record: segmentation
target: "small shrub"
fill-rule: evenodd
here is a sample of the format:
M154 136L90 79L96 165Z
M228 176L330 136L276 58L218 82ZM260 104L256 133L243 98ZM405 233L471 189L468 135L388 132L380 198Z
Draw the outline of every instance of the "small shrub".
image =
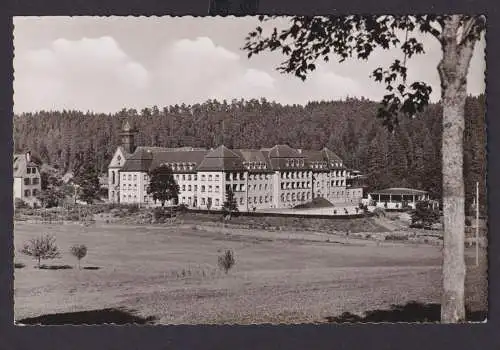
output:
M55 237L47 234L30 240L26 242L20 252L24 254L32 257L37 260L38 265L39 269L41 260L54 259L60 257L60 253L57 246L55 242Z
M80 270L80 261L86 256L87 252L87 247L84 245L78 245L78 244L71 247L71 254L76 257L78 261L78 266Z
M234 266L235 262L234 253L230 250L226 250L223 254L218 257L218 264L221 269L227 274L230 269Z
M388 203L386 202L384 202L384 208L387 208L388 207Z

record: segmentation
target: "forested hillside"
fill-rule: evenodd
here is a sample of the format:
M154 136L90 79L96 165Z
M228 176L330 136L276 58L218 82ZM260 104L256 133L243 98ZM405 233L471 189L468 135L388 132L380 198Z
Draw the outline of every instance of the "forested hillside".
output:
M312 102L305 106L295 105L291 106L260 100L221 102L210 100L202 104L146 108L141 111L123 110L113 115L88 113L76 111L45 111L14 116L14 142L15 152L23 152L29 149L43 161L64 171L71 170L83 153L92 150L97 168L104 173L115 148L119 145L119 131L125 119L129 119L139 130L137 137L137 145L213 147L223 142L227 147L242 148L259 148L287 142L291 147L317 149L326 146L338 154L348 166L360 170L368 176L367 185L371 188L405 186L429 190L436 199L441 195L441 108L438 104L431 105L421 114L412 119L404 118L393 134L388 133L376 117L377 103L363 99L350 98L344 101ZM467 204L471 204L475 192L475 182L480 181L481 194L484 199L485 177L485 147L484 96L467 98L464 169L466 177Z

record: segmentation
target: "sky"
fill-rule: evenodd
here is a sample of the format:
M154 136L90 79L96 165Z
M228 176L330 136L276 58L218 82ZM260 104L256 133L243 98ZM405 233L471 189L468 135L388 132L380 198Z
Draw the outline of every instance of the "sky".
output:
M242 49L246 35L259 24L257 17L185 17L14 17L14 113L44 110L75 109L85 111L112 113L125 108L141 109L146 107L201 103L209 99L222 100L264 98L285 104L305 104L310 101L335 100L358 96L380 101L385 91L383 85L373 81L370 74L376 67L389 65L395 58L403 59L401 51L375 51L368 61L348 60L340 64L334 60L319 64L316 70L304 82L294 76L280 73L275 69L285 57L277 53L264 53L249 59ZM409 81L419 80L429 83L433 87L432 101L438 101L440 96L439 78L436 67L441 57L441 51L437 40L431 37L421 36L426 54L412 57L408 62ZM468 93L475 95L485 92L485 39L476 44L468 75ZM274 23L279 27L287 25L287 19L283 18Z

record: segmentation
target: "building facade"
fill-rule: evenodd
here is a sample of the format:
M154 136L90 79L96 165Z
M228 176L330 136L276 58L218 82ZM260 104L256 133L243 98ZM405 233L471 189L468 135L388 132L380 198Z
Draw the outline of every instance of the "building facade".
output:
M222 145L214 149L205 149L188 147L170 148L140 146L136 147L134 141L135 130L126 122L122 131L122 145L117 148L108 168L109 190L109 202L148 205L157 205L147 193L150 170L163 165L169 166L180 189L178 202L192 208L217 210L222 208L227 192L231 189L234 194L240 211L254 211L269 208L291 208L308 202L317 197L322 197L335 204L358 204L363 196L362 187L354 187L348 183L350 172L344 165L340 158L327 148L320 150L308 150L294 149L287 145L276 145L270 148L254 149L230 149Z
M13 178L14 182L13 191L13 200L20 199L29 205L34 206L39 204L39 200L37 198L41 190L41 177L38 165L31 161L31 153L27 152L26 154L13 154Z

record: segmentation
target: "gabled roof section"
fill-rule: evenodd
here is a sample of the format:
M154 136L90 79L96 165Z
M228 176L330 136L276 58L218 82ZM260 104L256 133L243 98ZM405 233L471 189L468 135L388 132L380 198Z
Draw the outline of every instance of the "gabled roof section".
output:
M125 158L126 159L128 159L132 154L127 152L124 147L120 146L117 147L121 150L121 152Z
M268 150L262 150L263 154L267 157L272 170L297 170L305 168L305 157L302 153L295 149L294 149L287 145L276 145Z
M270 149L269 152L269 158L304 158L304 157L298 150L294 149L287 145L276 145Z
M316 161L326 161L326 160L322 151L314 150L302 150L301 153L306 159L306 160L308 163Z
M234 152L238 154L241 158L243 162L243 166L250 172L268 172L272 170L270 162L267 156L268 152L255 149L235 149Z
M322 152L324 155L324 156L328 162L342 162L342 159L337 155L329 149L326 147L324 147L322 151Z
M169 151L153 152L153 161L149 169L153 169L162 165L166 165L171 167L174 172L196 172L196 168L200 165L208 152L207 150L189 150L185 151Z
M125 172L144 172L148 171L153 159L153 152L144 147L138 147L133 154L128 157L124 165L120 171Z
M39 170L39 166L35 163L33 161L27 162L26 155L24 154L13 154L13 177L24 177L26 173L26 168L29 167L35 167Z
M240 155L234 151L231 150L223 145L221 145L207 154L201 163L198 168L199 171L233 171L237 170L244 171L243 161Z

